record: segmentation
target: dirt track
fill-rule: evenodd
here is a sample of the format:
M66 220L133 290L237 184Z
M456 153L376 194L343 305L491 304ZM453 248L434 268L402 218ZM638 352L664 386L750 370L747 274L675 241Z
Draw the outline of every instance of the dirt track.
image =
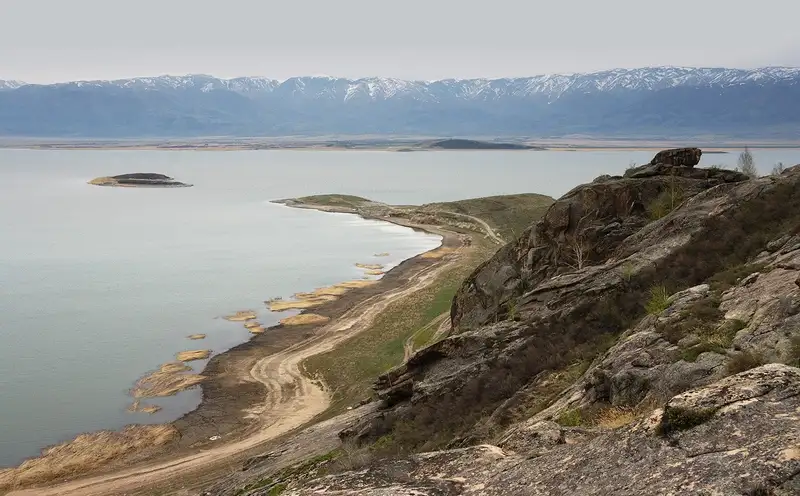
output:
M359 303L340 318L321 328L311 337L272 355L260 359L250 371L250 375L266 387L265 402L248 413L259 418L259 427L242 439L176 458L143 464L137 467L81 479L50 487L16 491L11 495L41 495L102 496L138 492L145 488L169 487L171 480L195 473L207 473L236 460L238 455L275 439L305 424L327 409L330 403L330 396L320 383L303 375L300 369L301 362L311 356L331 350L338 344L368 327L380 313L392 302L431 284L439 273L460 258L462 248L426 266L411 276L405 285L373 296Z

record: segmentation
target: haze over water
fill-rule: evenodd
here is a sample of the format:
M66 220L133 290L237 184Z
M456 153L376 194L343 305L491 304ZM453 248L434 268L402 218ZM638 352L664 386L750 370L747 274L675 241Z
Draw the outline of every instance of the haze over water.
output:
M154 416L126 413L130 400L126 392L139 376L187 349L210 348L217 354L250 338L243 326L217 318L240 309L259 310L261 322L269 326L287 314L271 314L264 309L263 300L362 277L355 262L394 264L439 245L438 237L348 215L293 209L268 202L275 199L326 193L347 193L396 204L415 204L500 194L535 192L558 197L576 185L604 173L621 174L630 162L647 163L654 152L438 152L418 153L293 151L247 152L61 151L0 150L0 466L9 466L38 453L42 447L69 439L80 432L118 428L130 423L171 421L200 402L199 389L152 402L165 408ZM170 189L101 188L85 184L91 178L128 172L162 172L195 187ZM788 166L800 162L800 152L792 150L755 151L756 161L765 173L779 160ZM736 154L704 155L703 164L735 164ZM205 341L188 341L187 334L208 333ZM379 251L392 253L386 260L372 257ZM198 371L206 362L192 362Z

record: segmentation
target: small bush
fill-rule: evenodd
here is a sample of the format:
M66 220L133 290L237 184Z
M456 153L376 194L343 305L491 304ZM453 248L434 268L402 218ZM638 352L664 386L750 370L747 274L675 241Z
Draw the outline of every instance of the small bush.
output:
M645 307L648 314L654 315L658 315L669 307L669 297L670 295L665 286L657 286L650 289L650 298Z
M656 430L657 434L665 437L675 432L691 429L704 423L711 419L717 410L716 408L693 409L666 406L660 423Z
M616 429L632 423L639 417L635 409L627 407L609 407L600 411L594 419L594 424L600 427L608 429Z
M748 351L744 351L734 355L726 366L726 371L728 375L733 375L764 365L766 361L763 355Z
M713 329L718 321L722 318L723 314L719 309L720 302L715 296L711 295L695 301L689 304L685 309L681 311L681 318L679 321L667 324L659 324L657 329L671 344L676 344L683 338L692 333L703 335L709 332L709 329Z
M578 409L571 409L564 412L556 419L556 423L562 426L569 427L575 427L579 426L583 424L583 419L582 412Z
M695 362L700 354L707 352L713 352L721 354L725 354L725 349L717 344L704 341L700 343L682 351L681 355L681 359L687 362Z
M286 489L287 485L283 483L280 483L270 488L267 494L269 496L278 496L283 493Z
M789 364L800 367L800 336L795 336L790 339L789 356Z
M766 265L762 263L756 264L741 264L717 273L709 279L709 283L713 290L720 292L725 291L733 287L742 279L753 273L762 271Z

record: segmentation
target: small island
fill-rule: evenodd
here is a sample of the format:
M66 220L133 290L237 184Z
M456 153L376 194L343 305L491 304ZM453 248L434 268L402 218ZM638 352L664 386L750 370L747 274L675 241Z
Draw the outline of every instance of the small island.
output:
M187 184L177 181L173 178L162 174L152 173L131 173L113 176L96 178L90 181L89 184L101 186L124 187L189 187L193 185Z

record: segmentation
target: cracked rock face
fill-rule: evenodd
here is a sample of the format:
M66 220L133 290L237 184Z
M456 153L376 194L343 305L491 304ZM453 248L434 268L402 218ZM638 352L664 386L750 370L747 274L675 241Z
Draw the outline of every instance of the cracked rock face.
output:
M562 441L570 430L551 423L542 423L531 428L528 443L538 445L534 458L511 449L487 445L415 455L403 460L388 460L364 470L319 478L298 487L290 486L284 494L293 495L334 494L381 495L570 495L708 495L773 494L777 496L797 495L800 490L800 369L779 364L769 364L675 396L668 401L665 409L656 410L650 417L630 426L569 443ZM673 430L667 435L659 433L659 426L670 409L685 412L710 412L700 423Z

